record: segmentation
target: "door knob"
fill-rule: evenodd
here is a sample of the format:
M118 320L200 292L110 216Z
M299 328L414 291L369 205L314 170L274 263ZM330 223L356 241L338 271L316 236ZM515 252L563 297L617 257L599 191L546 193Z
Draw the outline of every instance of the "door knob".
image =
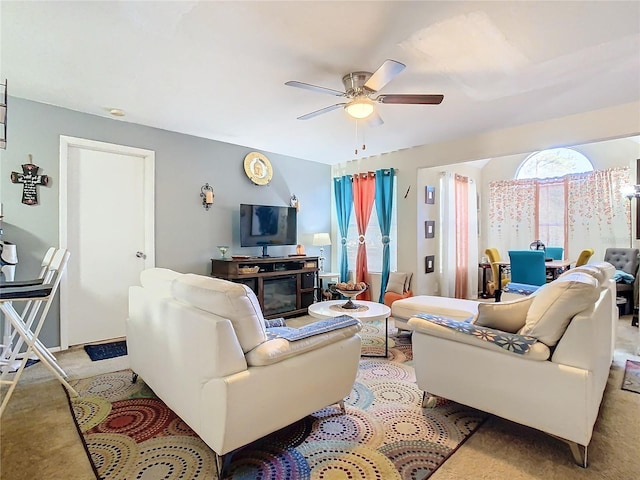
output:
M145 254L142 252L138 251L136 254L137 259L138 258L141 258L146 259L146 254Z

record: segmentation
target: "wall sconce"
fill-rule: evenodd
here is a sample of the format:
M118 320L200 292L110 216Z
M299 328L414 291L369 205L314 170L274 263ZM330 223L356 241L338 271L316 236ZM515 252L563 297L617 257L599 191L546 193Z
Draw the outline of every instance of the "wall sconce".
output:
M300 203L298 197L294 194L292 194L290 198L290 206L296 208L297 211L299 211L300 207Z
M206 210L209 210L214 200L214 196L212 187L206 182L201 188L200 196L202 197L202 204Z

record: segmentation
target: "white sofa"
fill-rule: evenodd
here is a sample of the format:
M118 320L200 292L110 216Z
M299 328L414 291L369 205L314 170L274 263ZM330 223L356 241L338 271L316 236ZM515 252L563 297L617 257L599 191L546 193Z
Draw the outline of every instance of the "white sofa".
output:
M611 278L616 270L604 261L568 270L556 280L543 286L531 296L509 302L483 303L466 300L448 299L448 305L459 320L471 316L473 327L488 327L501 332L531 336L535 342L525 354L518 354L481 338L482 333L469 334L414 315L408 322L408 327L413 330L413 352L417 383L424 392L452 400L540 430L567 441L578 465L587 467L587 449L598 413L613 356L617 315L615 303L615 285ZM437 315L445 316L445 300L440 299ZM426 313L430 310L428 299L424 296L422 308ZM425 406L433 405L433 399L425 397Z
M268 339L265 323L256 295L244 285L210 277L191 274L182 274L166 269L154 268L141 272L141 286L131 286L129 293L129 316L127 320L127 348L135 379L139 375L168 406L188 424L215 453L219 472L223 471L232 451L298 420L330 404L339 403L344 411L343 399L351 392L359 364L361 341L359 334L360 323L292 342L281 338Z

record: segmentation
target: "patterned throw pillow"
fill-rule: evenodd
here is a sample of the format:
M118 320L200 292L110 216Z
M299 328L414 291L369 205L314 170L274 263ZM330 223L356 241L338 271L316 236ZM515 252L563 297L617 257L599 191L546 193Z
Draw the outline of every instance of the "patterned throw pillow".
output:
M521 355L526 355L537 341L534 337L510 333L486 327L477 326L469 321L458 321L447 317L421 313L414 316L428 321L474 337L483 341L494 344L505 350Z

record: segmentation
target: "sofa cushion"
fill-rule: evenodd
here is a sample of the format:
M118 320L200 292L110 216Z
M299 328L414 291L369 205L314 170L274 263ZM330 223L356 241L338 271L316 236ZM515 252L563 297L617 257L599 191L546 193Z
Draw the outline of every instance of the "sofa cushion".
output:
M175 279L172 283L172 293L175 299L230 320L237 336L244 353L248 352L267 339L264 318L257 298L252 290L245 285L211 277L193 274L184 274Z
M529 296L520 299L504 302L479 303L478 308L478 315L474 323L479 326L483 326L511 333L515 333L525 325L528 310L535 297Z
M140 274L140 281L142 286L151 290L158 295L165 297L172 297L171 288L171 282L176 278L182 275L182 274L166 268L150 268L143 270Z
M408 319L418 313L425 313L446 316L453 319L464 320L477 314L479 302L472 300L443 297L437 296L421 295L395 301L391 306L393 318Z
M576 271L562 276L540 288L535 295L527 313L525 325L518 333L522 335L532 336L551 347L556 345L574 315L584 310L597 301L600 293L598 281L588 273Z

